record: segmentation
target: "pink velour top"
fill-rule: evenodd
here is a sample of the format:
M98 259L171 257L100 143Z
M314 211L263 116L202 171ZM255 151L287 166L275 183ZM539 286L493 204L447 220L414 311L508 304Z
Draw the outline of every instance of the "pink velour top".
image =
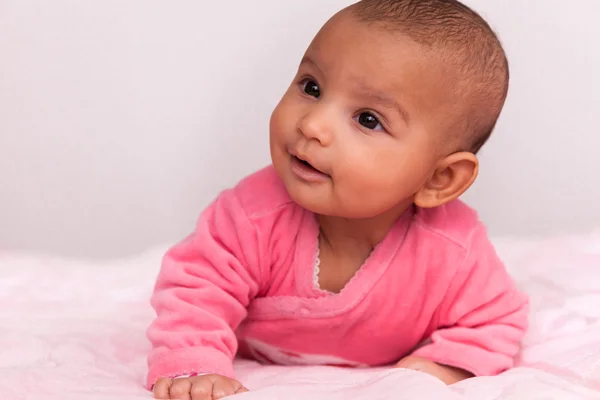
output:
M261 361L287 365L318 364L362 367L389 365L410 354L467 370L477 375L495 375L511 367L527 325L527 298L518 291L495 252L475 212L458 200L436 209L407 211L397 222L360 269L339 294L322 291L318 285L318 224L314 214L294 203L271 166L243 180L235 188L225 191L202 213L194 233L166 254L151 301L157 315L146 333L153 346L148 359L147 385L150 389L158 378L197 373L214 373L234 378L232 361L236 354Z

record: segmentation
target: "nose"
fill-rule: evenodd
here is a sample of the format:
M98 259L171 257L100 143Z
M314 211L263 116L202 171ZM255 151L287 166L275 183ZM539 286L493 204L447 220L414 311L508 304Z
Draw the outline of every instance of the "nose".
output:
M333 125L334 117L331 109L325 103L318 103L312 105L306 109L304 115L298 120L298 131L309 140L315 140L325 147L329 146L333 140Z

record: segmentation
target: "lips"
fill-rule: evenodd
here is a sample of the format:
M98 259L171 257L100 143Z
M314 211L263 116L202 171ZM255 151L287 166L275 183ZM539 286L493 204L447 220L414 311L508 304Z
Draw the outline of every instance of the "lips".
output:
M292 160L292 172L300 178L306 181L311 182L317 182L326 180L330 178L327 174L316 168L308 161L301 157L293 154L291 154Z

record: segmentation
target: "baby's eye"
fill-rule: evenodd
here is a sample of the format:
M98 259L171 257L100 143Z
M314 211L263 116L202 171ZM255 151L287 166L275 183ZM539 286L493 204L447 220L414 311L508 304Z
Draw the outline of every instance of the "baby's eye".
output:
M357 116L359 117L356 117L357 122L361 125L371 130L381 130L383 129L376 117L371 114L367 112L362 112L362 113Z
M303 89L305 93L316 98L320 98L320 89L318 85L315 81L308 79L303 84Z

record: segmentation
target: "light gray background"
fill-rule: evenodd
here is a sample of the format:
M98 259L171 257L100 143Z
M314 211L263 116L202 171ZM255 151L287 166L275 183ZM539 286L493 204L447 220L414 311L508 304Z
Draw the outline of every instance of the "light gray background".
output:
M222 189L234 184L239 178L268 163L267 128L271 110L291 80L301 56L315 32L332 13L351 2L343 0L170 1L148 0L0 0L0 249L19 249L79 256L110 257L134 253L155 244L176 241L189 232L202 208ZM596 123L600 101L599 0L560 1L556 0L472 0L468 3L484 14L500 34L511 60L512 84L509 100L495 135L482 154L482 177L465 199L478 209L494 235L532 235L589 230L600 225L600 170L597 157L600 139Z

